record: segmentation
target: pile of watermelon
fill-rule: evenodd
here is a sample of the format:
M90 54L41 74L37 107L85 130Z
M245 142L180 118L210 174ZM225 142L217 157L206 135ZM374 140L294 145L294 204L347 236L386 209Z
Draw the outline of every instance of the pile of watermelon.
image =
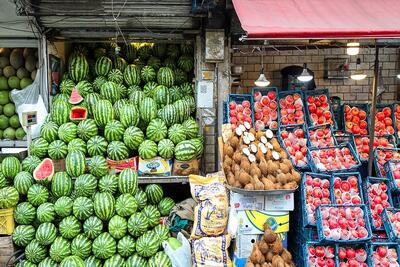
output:
M143 159L150 159L157 156L167 159L173 158L183 161L193 160L203 153L203 140L199 134L199 125L193 117L195 110L195 103L193 85L188 81L193 75L193 47L189 44L143 44L125 45L119 54L115 54L115 47L99 47L95 49L77 45L69 57L68 70L60 84L60 93L53 98L50 115L41 129L41 137L35 140L30 148L31 154L40 158L63 159L72 151L78 150L88 157L100 156L114 160L122 160L138 155Z
M1 164L0 175L0 208L14 208L14 219L17 225L13 234L13 240L16 246L24 249L24 259L15 266L127 266L172 266L168 257L162 250L161 243L170 237L169 228L165 225L160 224L160 217L168 215L175 203L170 197L164 197L162 186L155 184L148 185L143 189L139 187L136 172L130 169L123 170L118 176L101 173L100 168L96 170L81 171L80 166L85 165L85 158L77 152L68 155L75 168L67 168L67 172L53 172L50 160L39 161L32 155L21 162L15 157L6 157Z

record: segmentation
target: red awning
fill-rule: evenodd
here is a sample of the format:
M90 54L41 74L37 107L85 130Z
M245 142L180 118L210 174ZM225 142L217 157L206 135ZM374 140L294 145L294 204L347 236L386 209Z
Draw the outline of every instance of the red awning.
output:
M239 18L243 29L247 32L247 38L278 39L301 38L308 39L360 38L393 38L400 37L400 0L233 0L234 7Z

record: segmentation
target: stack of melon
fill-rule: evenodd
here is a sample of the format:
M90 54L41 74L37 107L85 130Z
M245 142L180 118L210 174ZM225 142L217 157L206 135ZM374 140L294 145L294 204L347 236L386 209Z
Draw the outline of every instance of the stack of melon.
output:
M16 48L12 49L8 48L0 48L0 139L15 140L13 139L22 140L25 136L25 132L21 126L15 110L15 106L10 97L10 91L14 89L22 89L31 84L35 78L38 65L37 54L37 49L27 48Z

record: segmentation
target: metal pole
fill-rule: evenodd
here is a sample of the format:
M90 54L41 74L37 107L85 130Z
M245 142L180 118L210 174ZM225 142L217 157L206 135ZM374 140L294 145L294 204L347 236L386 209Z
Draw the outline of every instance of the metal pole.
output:
M379 73L379 48L376 44L376 40L375 43L375 57L374 74L372 88L372 101L371 105L370 114L371 123L369 129L370 142L369 143L369 152L368 171L368 175L372 177L373 155L373 147L375 135L374 131L375 125L376 103L377 105L377 88Z

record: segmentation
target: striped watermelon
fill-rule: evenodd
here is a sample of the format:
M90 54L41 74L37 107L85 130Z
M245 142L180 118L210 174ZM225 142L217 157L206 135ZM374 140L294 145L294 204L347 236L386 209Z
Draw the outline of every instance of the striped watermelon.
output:
M67 196L63 196L59 198L58 198L54 205L54 207L55 211L58 216L63 218L69 216L72 212L73 206L73 202L71 198Z
M116 57L114 61L114 67L118 69L122 72L123 72L128 65L124 58L120 57Z
M146 130L146 134L147 138L155 142L157 142L163 139L167 136L168 132L168 129L164 121L158 118L154 118L156 119L151 120Z
M123 73L118 69L113 69L108 73L107 77L108 81L113 82L116 84L119 84L123 82L123 77L124 79Z
M148 231L145 233L137 239L136 245L136 249L138 254L143 257L150 257L154 255L158 250L159 246L159 242L156 234L152 231Z
M0 188L2 188L10 184L10 182L1 172L0 170Z
M109 233L105 232L103 233L102 233L93 241L92 246L92 252L95 257L101 259L106 259L111 257L116 251L116 242L112 236Z
M18 246L26 247L35 237L35 228L31 225L18 225L15 229L12 236L13 242Z
M64 159L67 156L68 152L68 148L66 144L62 141L60 140L56 140L52 142L51 142L48 147L48 154L51 159L56 160Z
M165 59L164 62L164 66L165 66L171 69L176 69L176 60L174 58L170 57L169 57Z
M124 105L128 104L130 102L126 99L121 99L117 101L116 101L113 106L115 115L115 117L118 121L120 119L120 115L121 109Z
M170 87L174 85L174 80L175 80L173 71L171 68L167 67L161 67L158 71L157 76L157 80L158 84L163 85L167 87Z
M152 54L152 48L151 44L143 43L139 43L137 49L137 56L142 60L147 60Z
M36 264L40 262L45 259L46 255L46 247L42 245L35 239L34 239L26 246L25 251L25 259L31 262Z
M98 187L100 192L107 192L113 194L117 191L118 187L118 177L115 175L105 175L100 179L98 183Z
M115 200L113 196L109 193L104 192L102 193L96 193L94 197L94 208L96 216L105 221L107 221L114 215L115 211Z
M41 162L40 158L36 157L38 156L30 155L23 160L21 166L22 164L22 170L27 172L32 173L34 170ZM1 167L0 170L1 172Z
M128 223L128 230L131 235L135 237L138 237L143 235L147 230L148 226L148 222L146 218L143 213L137 212L136 212L129 218Z
M43 138L40 137L34 140L33 140L29 146L29 150L30 154L36 156L40 158L44 158L47 154L48 147L49 143ZM3 173L7 176L4 172L3 170Z
M85 267L85 263L84 262L80 257L73 255L74 256L69 256L62 260L60 267Z
M194 67L194 63L193 56L183 55L178 59L178 67L182 69L182 70L186 72L190 72L192 71Z
M94 239L102 233L103 229L103 223L99 218L95 216L90 216L92 217L87 218L84 223L83 226L83 230L87 237L91 239Z
M80 233L81 229L81 225L77 218L76 218L73 216L69 216L64 218L63 218L59 224L59 229L60 235L64 238L68 239L72 239L78 235Z
M91 240L83 234L80 234L74 238L71 243L71 251L72 255L74 255L84 259L90 256L91 252L92 244Z
M185 83L180 86L180 89L183 94L184 95L189 96L193 96L194 92L194 89L192 84L190 83Z
M101 267L102 265L102 264L101 260L97 259L96 257L92 255L85 259L85 267Z
M14 179L14 178L21 170L21 164L17 157L9 156L7 157L5 157L1 163L1 171L4 176L9 179ZM35 141L38 140L37 138ZM44 139L43 140L46 142Z
M152 227L153 227L159 224L161 215L156 206L152 205L148 205L144 207L144 208L141 212L146 218L149 226Z
M130 235L126 235L119 240L117 246L119 256L120 255L123 257L128 257L134 253L135 251L135 247L136 243L134 237L133 239Z
M153 67L149 66L146 66L142 68L141 73L141 79L146 83L153 81L155 81L156 77L156 72Z
M75 82L70 79L63 79L60 84L60 89L61 93L68 95L68 99L72 91L75 86Z
M158 204L161 200L163 197L163 190L161 186L157 184L150 184L146 186L145 191L147 198L150 204Z
M165 159L169 159L173 157L174 151L174 144L171 140L167 139L163 139L159 141L158 146L158 153L161 157Z
M77 127L77 133L78 137L85 141L87 141L94 136L96 136L98 133L98 129L96 124L94 120L92 119L87 119L80 122Z
M162 63L161 65L161 60L159 58L152 56L148 59L147 64L147 65L151 67L155 70L157 70L161 67Z
M100 91L100 95L105 99L111 101L112 104L114 104L117 100L121 99L121 94L116 85L117 84L112 81L106 81L101 87ZM97 108L97 106L94 108L95 111ZM98 105L100 101L99 100L97 104ZM94 114L96 114L96 110L95 112Z
M147 205L147 196L145 192L139 188L139 189L135 195L135 199L138 205L138 209L141 210Z
M143 159L150 159L156 157L157 153L158 150L157 145L154 141L150 140L144 140L139 146L138 150L139 156Z
M204 147L203 144L203 140L200 138L195 138L190 140L195 147L196 149L196 157L200 157L198 156L202 155Z
M140 69L135 65L132 64L128 65L124 71L123 76L125 83L129 86L136 85L140 85L141 80L140 73Z
M129 94L129 101L134 105L137 107L139 106L139 105L143 100L145 96L143 91L134 91Z
M178 45L176 44L169 44L167 47L167 56L175 59L179 57L180 50Z
M127 229L127 223L126 219L118 215L114 215L110 220L108 223L108 230L111 236L116 239L120 239L124 236L126 235Z
M173 105L174 105L176 110L179 117L179 122L182 122L186 120L190 117L191 112L191 108L189 103L187 101L180 99L181 100L177 100Z
M184 127L180 124L175 124L171 126L168 131L168 138L176 145L186 139L186 132Z
M54 261L59 263L60 262L71 254L70 243L68 240L63 238L64 237L58 236L51 245L50 248L49 252L50 258Z
M186 72L185 73L182 69L178 68L174 70L175 79L175 83L176 85L180 85L184 83L188 82L188 78Z
M140 118L139 111L137 107L135 105L131 104L126 104L122 106L120 110L120 121L122 125L125 129L129 127L130 126L137 126L139 122Z
M23 171L17 174L14 179L14 186L18 193L22 195L26 195L29 189L29 188L33 185L34 181L33 177L29 172Z
M186 132L186 139L190 139L195 138L198 136L199 130L199 126L197 122L192 118L189 118L189 119L183 122L182 125L184 128Z
M113 141L108 144L107 151L108 157L113 160L121 160L129 158L129 153L128 149L123 142L119 141Z
M69 122L61 125L58 130L58 135L60 140L66 143L68 143L77 137L77 125L71 122Z
M189 42L185 42L180 44L180 50L182 55L192 55L193 53L193 45Z
M107 100L99 100L93 109L93 113L94 119L97 125L98 126L102 128L110 121L114 119L114 110L111 102Z
M136 212L136 211L138 207L137 202L133 196L131 194L125 193L126 194L121 194L117 199L115 204L116 212L119 215L123 217L126 217L131 215Z
M104 261L103 267L116 267L125 266L125 262L123 258L118 254L116 254Z
M136 91L142 91L142 88L138 85L131 85L133 86L129 86L127 90L128 96L133 92Z
M168 104L170 103L169 91L167 87L163 85L158 85L155 90L153 94L153 98L157 104L159 108L163 107Z
M187 102L190 108L190 113L193 113L196 109L196 105L195 100L193 96L185 96L181 99Z
M86 197L79 197L74 200L73 209L73 213L76 218L80 220L85 220L90 217L93 213L93 201L90 199Z
M99 93L102 85L106 82L107 82L107 81L106 77L102 76L97 76L93 82L93 88L96 93ZM85 100L89 102L90 103L87 98Z
M71 78L74 82L79 82L79 81L87 79L89 72L89 66L88 62L84 56L76 56L70 61L69 68L69 74Z
M148 82L148 84L147 82L143 88L144 95L147 97L153 97L153 95L158 85L157 83L153 82Z
M49 121L44 123L43 123L40 130L40 136L50 143L58 139L58 126L55 122L51 121Z
M66 172L72 177L77 177L85 173L86 163L85 156L82 152L78 151L74 151L69 153L68 154L65 161L66 167Z
M172 267L172 263L170 259L166 253L162 251L160 251L158 252L148 260L148 267L156 267L160 266L167 267Z
M14 211L14 219L17 224L22 225L28 225L32 223L35 220L36 216L36 210L34 206L31 203L27 202L20 202L16 207Z
M125 168L127 169L122 170L119 175L118 186L119 192L122 194L128 193L129 194L135 194L137 190L138 186L138 182L137 173L131 169L129 168Z
M97 59L95 65L95 72L96 76L107 76L108 72L109 73L112 68L112 61L108 57L102 56Z
M103 156L97 155L95 156L94 156L89 160L88 167L90 173L96 177L101 177L107 174L108 172L108 167L106 159Z
M196 158L197 152L197 150L195 146L191 141L187 140L186 140L179 143L175 146L175 157L177 160L184 161L188 161L193 159Z
M173 105L170 104L165 106L159 110L157 116L164 121L167 126L169 126L177 122L178 120L177 112L174 105Z
M94 93L94 89L92 84L89 82L85 80L81 81L76 85L76 87L80 95L84 98L88 95L92 93Z
M48 223L44 223L40 224L36 231L36 233L35 237L39 244L44 246L49 245L55 241L57 234L57 228L53 225L55 224L50 223L46 222Z
M148 123L153 119L157 117L157 105L155 101L151 98L147 97L145 97L139 105L139 110L141 118L143 121Z
M50 258L48 257L46 258L38 264L38 267L57 267L57 263Z
M55 218L56 215L54 205L53 203L49 203L48 202L41 204L37 209L36 213L37 215L37 220L41 223L48 223L52 222Z
M79 138L74 138L76 139L71 140L68 145L68 151L69 153L75 151L79 151L83 153L84 154L86 154L86 144L83 140Z
M76 196L81 197L91 197L96 191L97 185L97 181L96 177L90 174L82 174L76 178L74 186Z
M164 58L166 55L167 49L167 45L164 43L155 43L153 46L153 54L159 58Z
M163 216L168 216L170 212L175 205L175 203L173 199L169 197L166 197L162 199L161 200L158 204L158 209Z
M69 121L70 112L70 108L71 108L69 103L62 101L60 101L53 104L50 114L51 114L51 120L53 121L59 126Z
M51 182L51 191L53 195L57 198L59 198L63 196L68 196L71 194L72 190L72 180L70 176L65 172L58 172L54 174L54 175Z
M29 189L27 194L27 198L28 202L37 207L38 206L46 202L47 202L49 195L47 188L42 185L38 184L33 184Z
M106 153L108 144L104 137L100 136L93 136L95 137L91 137L87 142L87 151L90 157L91 156L99 155L103 155Z
M124 55L126 60L130 63L136 58L136 50L134 46L134 45L128 43L123 46L123 53Z
M0 209L6 209L15 207L17 205L19 198L19 194L17 190L13 187L9 186L5 187L0 189Z
M122 140L125 129L121 122L116 120L110 120L105 127L104 134L104 136L108 142L114 141L118 141Z
M62 102L68 102L70 97L70 94L62 93L55 95L52 100L52 102L53 104L59 101ZM73 88L75 86L71 87ZM71 90L72 92L72 88Z
M147 266L147 261L146 259L142 257L137 254L134 254L127 259L125 263L126 267L138 267Z

